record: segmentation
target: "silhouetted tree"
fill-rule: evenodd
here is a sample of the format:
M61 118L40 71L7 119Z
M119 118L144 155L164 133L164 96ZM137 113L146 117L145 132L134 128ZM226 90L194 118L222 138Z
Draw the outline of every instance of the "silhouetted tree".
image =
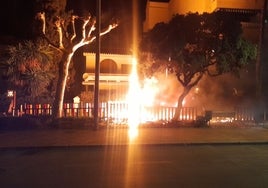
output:
M220 13L220 12L211 13L211 14L205 13L201 15L196 13L190 13L186 15L176 15L167 23L158 23L149 31L144 35L140 44L142 53L141 59L142 57L147 74L151 75L160 70L166 69L171 73L175 74L179 82L183 86L183 90L178 99L176 112L172 120L179 120L183 100L194 86L196 86L205 74L212 76L217 76L229 72L239 75L239 70L252 60L256 58L257 50L256 46L252 44L248 41L242 38L242 30L240 22L235 17Z

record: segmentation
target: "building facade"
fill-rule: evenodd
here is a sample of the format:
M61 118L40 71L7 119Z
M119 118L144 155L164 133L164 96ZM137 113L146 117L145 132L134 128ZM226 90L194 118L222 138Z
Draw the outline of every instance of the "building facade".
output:
M146 7L146 19L143 26L143 31L145 32L152 28L156 23L169 21L173 15L178 14L186 14L190 12L193 13L197 12L197 13L201 14L205 12L210 13L216 11L227 11L241 13L249 13L251 14L255 12L260 12L264 5L264 0L186 0L188 1L182 0L171 0L167 2L162 2L156 1L158 2L148 0Z
M110 99L109 95L113 95L113 99L118 99L124 98L128 88L128 83L129 75L132 69L132 63L133 59L132 55L124 54L108 54L100 53L100 70L99 83L99 87L101 91L107 91L107 99ZM83 75L83 80L82 84L85 86L87 91L93 89L95 84L95 53L83 53L86 58L86 71Z

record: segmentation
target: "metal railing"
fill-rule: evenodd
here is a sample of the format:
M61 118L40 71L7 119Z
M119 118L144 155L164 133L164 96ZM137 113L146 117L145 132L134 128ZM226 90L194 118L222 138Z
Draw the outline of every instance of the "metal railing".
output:
M99 104L99 117L104 120L111 120L116 122L125 121L128 117L128 107L127 103L121 102L107 102ZM244 107L237 107L233 109L235 111L227 112L212 111L213 117L229 117L236 121L256 121L257 119L261 121L267 121L266 114L266 110L261 110L263 111L257 113L255 109ZM159 120L168 121L172 119L175 113L176 107L158 106L154 106L152 107L141 107L137 116L142 121L157 121ZM86 117L93 118L93 114L94 108L93 103L84 103L64 103L63 110L63 117ZM18 115L27 115L40 116L45 115L49 116L52 115L52 106L49 104L25 104L19 106ZM183 107L181 110L180 120L189 121L196 120L197 116L197 108L193 107Z
M106 120L122 121L128 118L128 107L127 103L121 102L107 102L105 103L100 103L99 108L99 118ZM137 115L137 119L138 118L145 121L153 121L162 120L167 121L171 120L175 113L176 107L155 106L153 107L141 107ZM92 103L64 103L63 108L63 117L88 117L93 118L94 107ZM52 106L49 104L25 104L20 106L18 114L23 115L31 115L35 116L46 115L52 115ZM183 107L181 113L180 120L195 120L197 115L197 109L193 107Z

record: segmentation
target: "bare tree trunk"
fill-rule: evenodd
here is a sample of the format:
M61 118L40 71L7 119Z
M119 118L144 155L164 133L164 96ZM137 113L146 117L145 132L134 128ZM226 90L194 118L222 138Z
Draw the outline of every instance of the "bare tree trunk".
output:
M53 106L53 117L55 118L59 118L63 117L63 106L65 90L68 76L69 67L73 56L73 52L65 52L63 55L61 60L59 64L59 75L56 90L55 98Z
M180 119L181 111L183 105L183 101L186 96L187 96L190 91L192 87L191 87L185 86L187 87L184 87L183 91L178 100L177 105L174 116L173 115L172 121L178 121Z

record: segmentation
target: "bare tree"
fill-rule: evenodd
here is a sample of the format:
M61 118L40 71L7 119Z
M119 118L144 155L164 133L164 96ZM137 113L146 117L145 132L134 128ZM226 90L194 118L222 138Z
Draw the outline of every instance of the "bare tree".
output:
M57 84L55 98L53 106L53 117L59 118L63 116L63 109L64 95L67 81L69 73L69 69L74 53L81 47L92 43L96 38L96 36L94 32L96 23L95 18L90 15L81 17L75 15L71 15L68 17L63 17L57 16L53 18L52 26L56 34L57 38L56 40L51 38L51 34L47 29L47 24L52 22L46 22L46 12L37 12L35 19L40 23L39 32L43 38L47 41L49 45L57 51L60 55L60 60L58 64L58 71L59 71ZM104 35L108 33L118 25L114 23L108 26L107 28L100 32L100 36ZM78 21L82 22L81 27L81 36L78 37L76 28L78 24L75 23Z

